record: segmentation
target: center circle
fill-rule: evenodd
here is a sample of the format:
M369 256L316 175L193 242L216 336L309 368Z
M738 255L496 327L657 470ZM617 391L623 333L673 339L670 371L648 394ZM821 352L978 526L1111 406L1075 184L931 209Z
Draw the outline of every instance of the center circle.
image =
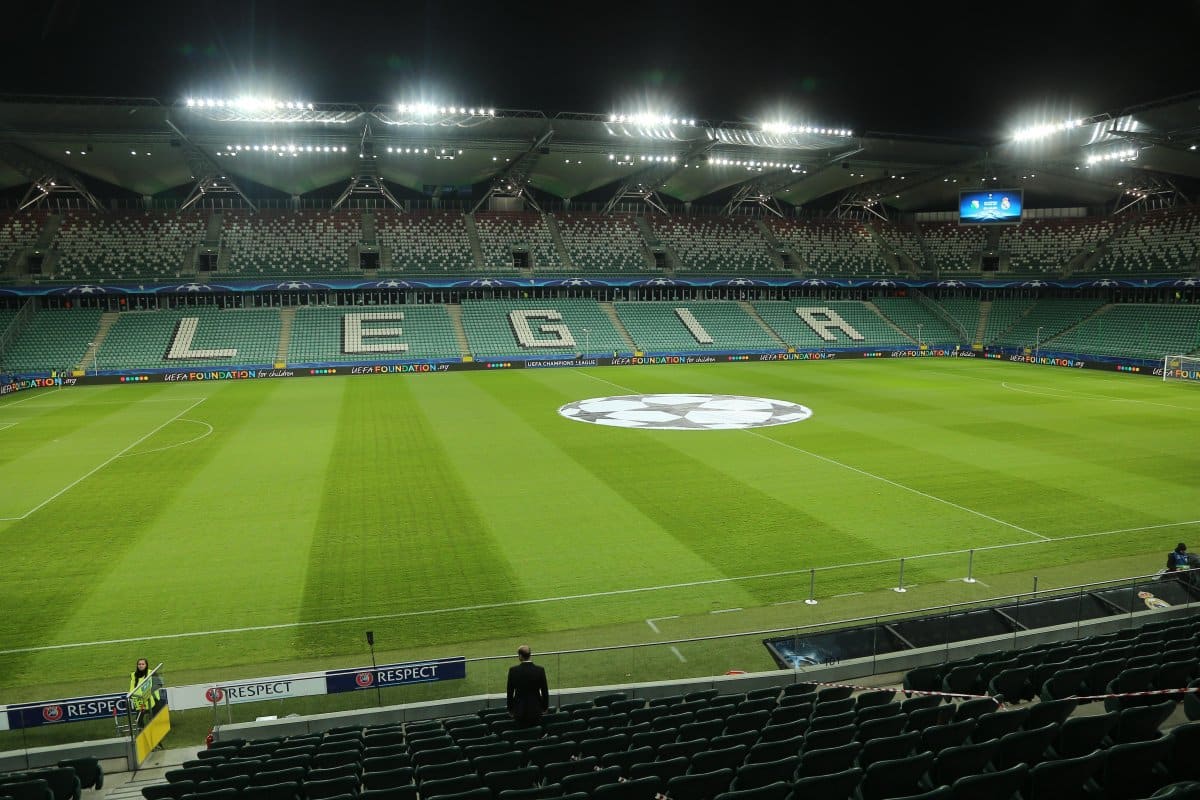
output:
M807 420L814 414L810 408L792 402L774 399L733 395L709 394L645 394L592 398L569 403L559 408L557 413L571 420L616 427L664 430L717 430L742 429L780 425Z

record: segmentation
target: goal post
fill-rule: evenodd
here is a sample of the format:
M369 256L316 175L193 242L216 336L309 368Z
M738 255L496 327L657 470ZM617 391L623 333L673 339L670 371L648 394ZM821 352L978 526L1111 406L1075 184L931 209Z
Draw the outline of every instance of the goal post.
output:
M1164 381L1174 380L1192 382L1200 382L1200 357L1179 354L1181 355L1164 355L1162 372Z

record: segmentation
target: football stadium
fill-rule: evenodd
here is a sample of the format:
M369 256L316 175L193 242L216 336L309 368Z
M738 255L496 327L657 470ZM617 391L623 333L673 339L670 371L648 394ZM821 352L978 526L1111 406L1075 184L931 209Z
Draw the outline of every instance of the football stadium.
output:
M1200 789L1200 585L1187 544L1200 530L1200 94L1030 119L984 138L879 133L812 113L732 122L639 103L590 113L498 107L465 97L414 95L372 104L242 90L163 97L0 95L0 797L16 800L517 800L732 800L1195 797ZM515 650L528 642L549 693L528 717L514 696Z

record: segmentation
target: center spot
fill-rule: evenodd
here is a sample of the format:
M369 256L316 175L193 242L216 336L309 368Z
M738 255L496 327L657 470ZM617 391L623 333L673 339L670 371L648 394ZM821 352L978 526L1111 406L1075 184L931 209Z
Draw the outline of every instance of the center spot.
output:
M780 425L806 420L813 415L811 409L792 402L774 399L731 395L697 394L651 394L592 398L569 403L557 409L560 415L576 421L619 427L667 430L711 430L742 429Z

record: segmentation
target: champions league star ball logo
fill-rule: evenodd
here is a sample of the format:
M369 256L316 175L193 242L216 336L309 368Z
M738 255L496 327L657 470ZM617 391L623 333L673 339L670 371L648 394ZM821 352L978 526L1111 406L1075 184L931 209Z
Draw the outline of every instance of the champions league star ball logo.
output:
M702 395L662 394L658 395L629 395L587 399L562 406L557 413L571 420L615 427L664 430L721 430L744 429L780 425L807 420L813 412L807 407L787 401L764 398L727 395Z
M367 688L374 684L374 673L367 671L361 672L355 674L355 684L360 688Z
M50 705L43 708L42 714L45 721L48 722L57 722L62 720L64 715L63 709L61 705Z

